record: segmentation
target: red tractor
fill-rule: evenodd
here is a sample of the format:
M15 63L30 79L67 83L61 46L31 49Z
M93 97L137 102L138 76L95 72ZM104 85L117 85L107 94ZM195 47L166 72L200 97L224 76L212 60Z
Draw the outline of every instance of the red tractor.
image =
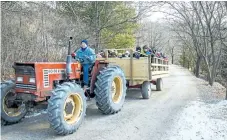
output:
M15 80L11 80L1 83L1 123L8 124L17 123L24 117L31 106L43 101L48 101L48 119L51 127L55 130L57 134L64 135L70 134L76 131L81 124L86 114L86 98L95 98L97 107L105 114L113 114L119 112L123 105L126 94L126 83L125 76L120 67L112 65L105 61L97 60L96 61L90 71L89 78L90 76L90 84L87 90L82 90L83 80L83 68L78 61L72 62L71 47L72 38L70 38L67 58L67 62L33 62L19 63L15 62L13 66L15 70Z

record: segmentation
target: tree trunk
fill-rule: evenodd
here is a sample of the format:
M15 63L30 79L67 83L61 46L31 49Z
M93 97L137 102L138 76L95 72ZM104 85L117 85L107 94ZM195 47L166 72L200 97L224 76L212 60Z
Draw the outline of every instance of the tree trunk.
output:
M227 10L227 1L225 1L225 4Z
M190 69L190 61L188 61L188 69Z
M95 38L96 42L95 47L95 52L98 53L99 51L99 37L100 39L98 31L96 31L96 40Z
M208 72L208 79L209 85L213 86L213 81L214 83L212 73Z
M183 67L185 67L185 55L183 53Z
M219 67L221 52L221 48L218 55L217 61L216 62L214 58L216 57L213 57L213 63L212 61L213 65L214 66L209 66L210 62L207 63L207 62L205 59L206 62L208 70L209 78L208 80L210 85L213 86L214 81L215 81L217 70L218 66Z
M225 100L227 100L227 85L226 88L226 95Z
M174 47L172 47L171 50L172 61L172 65L174 62Z
M96 40L95 47L95 52L98 53L99 51L100 36L100 32L99 28L100 20L99 12L98 1L96 1L95 5L96 3L96 23L95 38L95 42Z
M202 58L201 60L201 56L197 56L196 64L195 73L196 77L198 78L199 77L200 69L200 65Z
M172 65L174 62L174 55L172 55Z

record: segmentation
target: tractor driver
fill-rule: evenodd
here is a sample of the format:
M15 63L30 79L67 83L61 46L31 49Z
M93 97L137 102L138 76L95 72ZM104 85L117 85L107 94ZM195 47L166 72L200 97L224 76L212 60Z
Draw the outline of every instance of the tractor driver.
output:
M71 54L74 59L75 57L79 59L79 61L82 65L83 69L83 78L84 88L85 90L88 86L89 82L89 68L95 63L96 57L94 50L89 47L88 46L88 41L86 40L82 40L81 43L81 48L76 51L75 52Z

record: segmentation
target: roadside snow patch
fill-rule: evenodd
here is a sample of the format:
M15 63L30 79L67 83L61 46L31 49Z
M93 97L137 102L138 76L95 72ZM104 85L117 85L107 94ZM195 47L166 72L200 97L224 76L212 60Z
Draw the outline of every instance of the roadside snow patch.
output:
M221 101L214 104L208 104L203 102L197 101L193 101L185 107L184 111L180 114L179 115L178 121L176 122L174 126L170 131L168 135L170 135L170 137L166 139L171 140L198 140L202 139L207 140L227 140L227 101Z

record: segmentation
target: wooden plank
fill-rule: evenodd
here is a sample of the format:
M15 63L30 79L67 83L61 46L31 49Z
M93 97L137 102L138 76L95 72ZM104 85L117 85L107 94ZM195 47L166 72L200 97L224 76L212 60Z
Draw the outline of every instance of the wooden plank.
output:
M148 58L144 59L133 59L132 63L133 65L132 71L133 79L136 78L143 78L141 79L145 78L148 79L148 72L146 72L148 69ZM121 68L124 72L126 77L130 77L131 76L130 63L130 58L126 58L122 59L118 58L109 58L108 61L110 63L116 64L117 65L121 67Z
M153 57L154 59L159 60L165 60L163 58Z
M164 74L160 75L156 75L152 76L152 80L157 80L155 79L167 77L170 75L168 74Z
M168 65L164 64L157 64L151 63L151 66L159 66L168 67Z
M155 75L168 74L170 72L166 71L152 71L152 76Z
M130 50L130 68L129 66L130 72L130 85L133 85L133 52L134 51Z
M151 64L151 57L152 56L148 55L148 77L150 81L151 79L151 70L150 72Z

